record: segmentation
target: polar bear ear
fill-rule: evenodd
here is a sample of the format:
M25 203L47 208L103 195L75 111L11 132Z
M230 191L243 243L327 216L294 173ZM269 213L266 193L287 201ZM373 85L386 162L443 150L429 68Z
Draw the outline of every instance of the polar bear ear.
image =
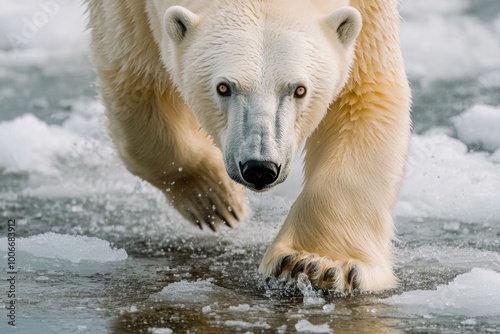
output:
M328 16L327 16L325 20L328 27L334 31L337 35L339 39L344 46L351 46L359 34L361 30L362 26L362 19L361 15L358 10L352 7L344 7L337 10Z
M167 9L164 16L164 26L168 35L172 40L178 44L182 42L182 41L189 32L191 30L198 24L200 20L199 16L193 13L185 8L181 6L174 6Z

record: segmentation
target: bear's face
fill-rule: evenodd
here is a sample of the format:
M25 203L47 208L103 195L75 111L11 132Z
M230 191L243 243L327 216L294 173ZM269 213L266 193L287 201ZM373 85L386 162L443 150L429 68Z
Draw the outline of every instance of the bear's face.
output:
M286 180L294 156L305 138L311 134L326 113L329 105L345 84L354 55L353 51L355 40L361 28L361 18L359 13L351 7L344 7L319 20L306 19L296 15L280 13L277 18L260 8L260 12L253 8L235 8L202 18L182 7L176 6L168 9L164 18L167 33L171 40L171 46L168 66L174 81L188 105L195 113L200 123L222 151L227 172L233 180L257 191L268 189Z

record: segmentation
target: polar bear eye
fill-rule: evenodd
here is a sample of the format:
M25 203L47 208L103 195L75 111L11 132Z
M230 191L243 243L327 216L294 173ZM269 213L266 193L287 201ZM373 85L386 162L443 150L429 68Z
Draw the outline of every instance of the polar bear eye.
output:
M297 87L294 93L294 97L297 98L302 98L306 95L307 91L305 87L304 86L301 86Z
M231 95L231 91L228 85L224 83L220 83L217 87L217 93L222 96L229 96Z

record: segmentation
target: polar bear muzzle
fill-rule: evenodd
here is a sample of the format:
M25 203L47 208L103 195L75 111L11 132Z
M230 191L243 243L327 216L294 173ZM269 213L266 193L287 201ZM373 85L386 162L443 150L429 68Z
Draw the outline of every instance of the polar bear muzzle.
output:
M239 162L240 171L242 176L244 180L250 184L254 185L256 190L261 190L269 186L275 182L278 178L282 167L273 162L251 160L244 163Z

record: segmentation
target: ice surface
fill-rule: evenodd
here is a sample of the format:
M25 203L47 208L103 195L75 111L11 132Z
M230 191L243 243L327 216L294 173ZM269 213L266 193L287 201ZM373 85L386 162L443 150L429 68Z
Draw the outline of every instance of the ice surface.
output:
M295 328L298 333L333 333L333 331L329 326L327 323L318 325L315 325L308 321L309 320L302 319L297 322L297 324L295 324Z
M412 314L424 315L430 313L434 314L447 315L484 316L495 316L500 315L500 273L486 269L473 268L470 272L457 276L453 281L446 285L438 286L437 290L431 291L418 290L407 292L397 296L393 296L382 301L394 305L399 306L401 310L407 313Z
M460 140L469 145L473 144L482 146L488 150L494 151L500 148L500 107L496 107L485 105L476 105L462 114L454 118L454 124L456 128L458 137Z
M53 259L68 260L75 264L84 261L103 263L119 261L127 259L127 253L122 249L115 249L110 246L109 242L95 237L77 236L49 232L44 234L32 236L27 238L17 238L16 243L16 250L19 252L24 252L36 257ZM0 253L7 249L7 238L0 238Z

